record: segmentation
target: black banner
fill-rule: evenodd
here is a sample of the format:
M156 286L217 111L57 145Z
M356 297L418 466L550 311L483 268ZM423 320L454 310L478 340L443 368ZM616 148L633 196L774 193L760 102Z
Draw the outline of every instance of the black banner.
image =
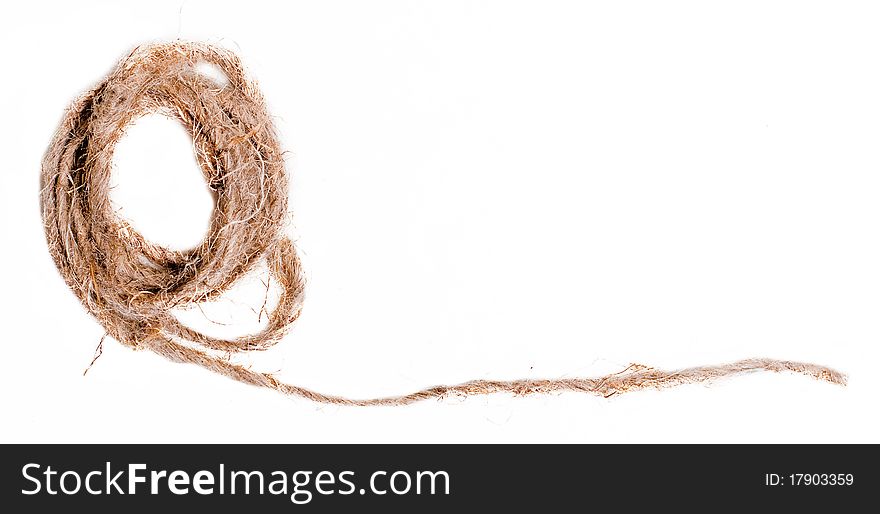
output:
M260 508L260 512L331 511L368 508L367 512L470 511L489 507L495 512L587 511L613 506L627 513L641 507L700 512L745 508L763 512L776 506L790 510L799 506L849 511L853 506L874 504L879 478L877 445L5 445L2 450L2 492L5 505L19 506L15 511L46 512L69 508L89 512L139 512L171 507L173 513L188 508L233 510Z

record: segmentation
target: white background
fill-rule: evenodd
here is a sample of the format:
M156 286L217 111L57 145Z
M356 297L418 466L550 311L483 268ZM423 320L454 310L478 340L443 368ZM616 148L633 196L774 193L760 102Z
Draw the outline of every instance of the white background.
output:
M340 442L345 441L813 442L880 441L877 409L880 314L880 11L874 2L641 2L445 1L196 2L15 2L5 6L0 24L3 52L0 194L2 356L0 441ZM38 179L41 157L69 101L93 85L135 44L178 37L212 42L238 51L267 99L290 158L292 228L310 277L305 312L285 342L266 353L242 359L291 382L329 393L368 398L476 378L567 377L616 372L632 362L672 369L760 356L823 363L850 374L845 389L796 375L760 374L660 392L645 391L608 400L575 394L515 398L505 395L373 409L322 406L244 385L107 341L103 357L82 377L103 330L82 308L58 275L46 247L39 216ZM149 238L177 247L198 243L213 205L195 164L184 129L154 116L137 122L117 148L114 202ZM249 277L230 300L209 308L213 320L252 329L262 296L260 276ZM204 316L184 313L194 325Z

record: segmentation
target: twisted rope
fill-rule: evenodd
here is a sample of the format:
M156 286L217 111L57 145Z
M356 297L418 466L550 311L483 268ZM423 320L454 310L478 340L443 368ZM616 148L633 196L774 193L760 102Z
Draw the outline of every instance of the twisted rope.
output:
M361 400L327 395L276 380L271 374L253 371L220 355L268 348L279 342L299 315L303 304L304 276L294 245L283 233L287 214L288 181L281 150L263 99L254 84L247 79L239 59L230 51L203 44L179 42L138 47L122 60L109 75L68 110L44 158L41 177L41 208L48 245L62 278L112 338L133 349L148 349L173 361L198 365L234 380L323 403L346 405L403 405L427 399L504 392L521 395L559 391L574 391L606 396L647 388L662 388L760 370L797 372L842 385L846 376L822 366L786 361L751 359L725 365L690 368L669 372L634 364L620 373L597 378L498 381L478 380L451 386L437 386L401 396ZM216 194L216 205L206 238L195 249L175 252L149 242L112 210L109 195L113 150L129 124L143 115L159 112L176 118L187 128L193 140L196 157L209 188ZM249 272L262 257L282 291L278 304L268 316L268 325L258 333L233 339L215 338L184 326L170 311L218 298L241 277ZM195 70L201 62L216 65L228 77L229 85L222 85Z

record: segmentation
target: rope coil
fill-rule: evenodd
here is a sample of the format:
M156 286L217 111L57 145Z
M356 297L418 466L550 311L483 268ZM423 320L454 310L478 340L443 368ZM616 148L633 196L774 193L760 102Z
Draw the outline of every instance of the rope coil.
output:
M596 378L499 381L477 380L453 386L437 386L403 396L359 400L323 394L277 381L271 374L253 371L216 354L267 349L280 341L302 310L305 280L293 243L284 234L289 183L280 145L262 97L254 84L247 79L241 62L233 52L205 44L176 42L138 47L123 59L100 84L76 101L67 112L43 160L41 178L42 214L49 250L63 279L112 338L133 349L148 349L173 361L195 364L235 380L324 403L348 405L401 405L455 394L470 395L503 392L518 394L576 391L606 396L647 387L660 388L758 370L793 371L843 385L845 376L833 370L811 364L755 358L721 366L701 367L670 372L634 365L617 374ZM191 134L197 161L209 187L216 195L216 205L206 238L194 249L176 252L149 242L111 209L109 187L114 147L132 121L156 111L177 118ZM258 333L233 339L214 338L183 325L170 311L218 298L262 258L266 260L271 276L280 284L282 292L265 328ZM230 81L224 86L195 70L200 63L216 65Z

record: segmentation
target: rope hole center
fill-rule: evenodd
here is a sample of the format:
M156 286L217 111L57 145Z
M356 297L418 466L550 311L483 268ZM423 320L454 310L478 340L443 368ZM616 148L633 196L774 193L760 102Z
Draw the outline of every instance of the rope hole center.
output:
M216 199L209 189L194 154L193 142L186 130L178 121L160 112L143 115L126 128L126 132L118 142L114 151L110 183L110 200L114 211L149 241L170 250L184 251L197 247L206 236L216 205Z

